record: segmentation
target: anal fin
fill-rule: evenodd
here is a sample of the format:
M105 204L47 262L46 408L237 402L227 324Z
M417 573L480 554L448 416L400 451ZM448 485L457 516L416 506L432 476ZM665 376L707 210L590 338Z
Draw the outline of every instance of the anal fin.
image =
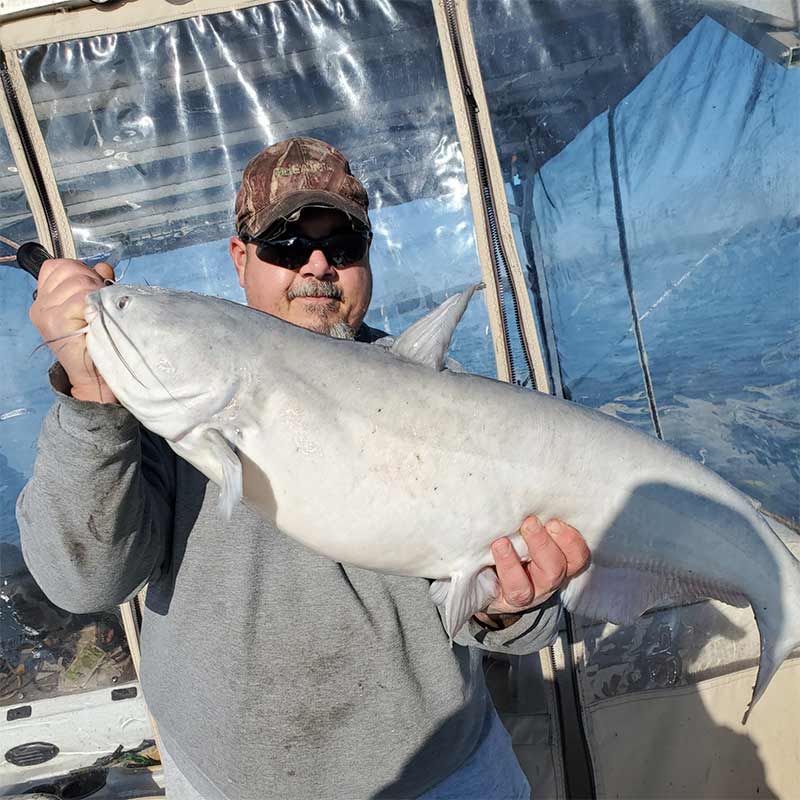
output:
M583 573L571 579L561 594L562 602L569 611L594 620L607 621L623 625L632 623L648 610L665 605L677 605L712 598L739 607L748 606L748 601L744 596L729 588L686 576L660 573L656 571L631 565L606 565L593 562Z

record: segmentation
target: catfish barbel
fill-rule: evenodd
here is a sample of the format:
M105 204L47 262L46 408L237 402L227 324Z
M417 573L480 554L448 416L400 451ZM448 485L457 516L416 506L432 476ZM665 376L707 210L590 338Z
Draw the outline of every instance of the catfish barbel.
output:
M329 338L231 301L161 288L114 285L87 297L87 349L105 382L137 419L221 488L220 505L229 514L240 500L290 536L331 559L366 569L433 579L432 598L444 608L445 626L450 637L495 595L491 542L506 534L523 560L529 555L517 528L527 515L564 519L581 531L591 550L591 564L561 591L565 608L589 618L627 624L652 607L706 598L752 607L761 637L760 665L749 711L789 652L800 644L800 565L748 498L715 473L662 442L617 419L576 404L486 378L443 370L449 340L476 286L453 297L405 331L389 348Z

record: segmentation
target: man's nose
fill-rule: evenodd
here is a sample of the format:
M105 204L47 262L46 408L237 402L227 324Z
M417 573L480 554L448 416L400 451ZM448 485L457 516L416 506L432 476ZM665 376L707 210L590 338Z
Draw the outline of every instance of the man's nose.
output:
M300 268L300 275L306 277L313 277L320 279L331 278L335 276L335 271L322 250L314 250L311 254L306 264Z

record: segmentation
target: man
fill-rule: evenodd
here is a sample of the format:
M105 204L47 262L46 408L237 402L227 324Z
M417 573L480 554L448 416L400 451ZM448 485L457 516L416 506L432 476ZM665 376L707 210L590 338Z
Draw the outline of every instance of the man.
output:
M51 599L68 610L89 611L119 604L149 582L142 636L142 682L148 704L161 729L169 797L217 799L414 797L523 798L530 792L485 690L479 648L528 653L551 642L560 610L542 602L585 564L589 554L579 534L567 525L528 518L521 527L533 560L523 566L505 537L494 544L501 592L489 608L462 628L452 649L423 579L392 576L351 568L310 552L240 505L227 523L215 512L219 490L120 407L92 366L80 336L53 346L59 362L50 372L57 399L43 426L34 474L17 503L23 551L31 572ZM374 342L384 335L362 323L371 298L368 197L341 153L321 141L304 138L277 143L256 156L245 170L236 206L238 236L231 238L230 253L249 305L316 332ZM84 297L114 275L108 264L91 271L76 261L54 260L43 265L31 319L47 341L83 326ZM330 514L347 514L345 504Z

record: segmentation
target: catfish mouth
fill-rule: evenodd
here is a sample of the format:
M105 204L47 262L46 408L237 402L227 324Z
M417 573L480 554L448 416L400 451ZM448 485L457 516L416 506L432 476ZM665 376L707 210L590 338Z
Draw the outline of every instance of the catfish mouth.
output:
M106 340L123 366L135 381L144 388L148 388L144 382L138 377L120 350L109 329L109 322L115 327L121 337L134 351L138 355L141 362L147 367L147 361L142 354L114 317L105 311L100 291L87 295L84 310L84 316L91 331L96 331L98 327L102 329Z
M188 400L193 399L197 395L192 395L188 397L176 397L169 389L148 362L145 356L112 313L108 311L103 301L102 289L87 296L84 311L84 315L91 330L102 342L103 338L110 346L119 361L135 382L150 394L158 386L171 400L183 404ZM156 385L146 383L138 376L129 362L123 354L110 328L112 328L120 341L124 341L127 346L136 356ZM98 329L102 329L103 334L98 336ZM124 296L117 301L128 299ZM112 391L116 392L112 386Z
M144 396L135 401L138 407L143 398L151 403L159 403L158 391L159 389L170 399L185 409L207 393L188 392L176 395L168 387L149 363L144 354L125 330L120 322L108 308L108 302L115 302L108 293L104 304L103 289L87 296L84 308L84 315L91 332L103 348L107 351L106 344L110 347L117 359L135 382L144 389ZM153 379L146 383L136 373L119 346L124 341L126 350L134 354L147 373L144 377ZM145 412L140 406L136 415L141 418ZM119 398L120 394L115 387L111 386L112 390ZM132 399L130 390L121 392ZM127 298L124 296L116 298L116 303ZM180 434L174 437L180 438Z

